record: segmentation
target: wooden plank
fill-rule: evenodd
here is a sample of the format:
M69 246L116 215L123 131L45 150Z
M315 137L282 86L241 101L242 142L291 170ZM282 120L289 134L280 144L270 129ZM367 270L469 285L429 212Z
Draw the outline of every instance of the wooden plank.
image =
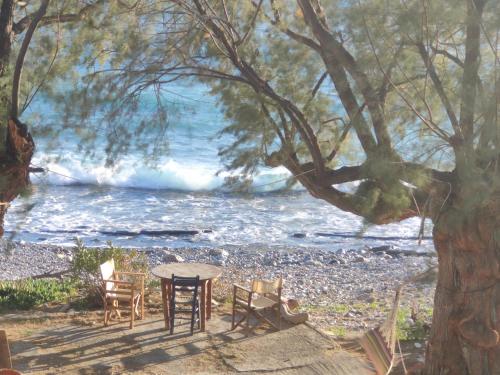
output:
M11 356L7 337L6 332L5 330L0 330L0 368L12 368Z

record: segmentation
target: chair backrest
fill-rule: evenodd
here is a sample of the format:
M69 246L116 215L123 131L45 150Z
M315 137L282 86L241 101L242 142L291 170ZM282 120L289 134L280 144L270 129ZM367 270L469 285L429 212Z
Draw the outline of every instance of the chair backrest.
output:
M199 283L199 274L195 277L186 277L176 276L172 273L172 291L171 300L173 309L175 309L176 299L176 292L181 292L185 293L189 292L192 293L192 306L193 312L195 307L195 301L197 300Z
M196 291L199 285L199 276L193 277L186 277L176 276L172 273L172 287L176 290L185 290L188 288L194 288Z
M113 280L114 278L115 266L114 259L111 259L106 262L100 265L100 268L102 280ZM107 281L105 286L106 290L112 290L116 288L116 284Z
M386 321L380 326L370 330L363 335L359 341L373 365L376 371L377 375L385 375L389 374L394 364L395 358L395 348L397 331L396 327L397 317L402 290L404 283L396 289L396 291L392 307Z
M394 354L389 347L388 344L378 328L376 328L368 331L361 337L359 341L367 356L375 369L377 375L386 375L390 373L394 363Z
M282 276L277 279L272 281L264 280L254 280L253 279L251 288L252 292L260 294L266 294L270 293L273 294L277 294L278 292L282 287Z

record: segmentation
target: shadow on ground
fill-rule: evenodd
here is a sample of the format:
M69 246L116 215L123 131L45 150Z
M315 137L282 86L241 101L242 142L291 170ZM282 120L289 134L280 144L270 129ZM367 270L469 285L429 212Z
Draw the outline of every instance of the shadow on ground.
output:
M112 324L106 328L99 322L93 325L53 321L21 338L11 341L14 367L25 374L101 374L231 374L236 373L255 374L265 372L279 374L353 374L363 375L372 373L362 358L341 350L333 340L307 325L287 326L279 332L260 328L251 332L248 338L240 328L230 332L230 315L216 312L208 323L206 333L197 332L191 337L187 325L179 325L172 336L165 329L161 315L150 316L129 330L127 322Z

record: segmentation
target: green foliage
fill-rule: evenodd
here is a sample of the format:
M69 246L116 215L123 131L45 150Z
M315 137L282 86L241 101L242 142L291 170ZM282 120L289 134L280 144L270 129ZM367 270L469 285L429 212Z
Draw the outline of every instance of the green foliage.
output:
M432 308L421 311L419 315L413 317L414 319L411 318L411 313L410 309L406 308L400 308L398 312L397 319L397 335L398 339L403 340L424 340L428 337L429 331L429 324L432 317Z
M73 132L83 140L79 145L88 157L105 158L110 165L134 147L149 160L169 150L165 137L168 121L177 115L160 91L169 84L183 80L186 85L194 80L210 85L212 94L228 120L228 126L223 130L235 140L223 146L220 155L226 168L238 172L240 181L234 178L229 182L243 188L249 186L254 172L270 160L270 156L279 152L282 160L306 166L312 159L303 125L307 124L328 168L355 164L364 167L362 176L355 180L363 182L355 196L347 196L348 207L370 221L381 216L394 220L415 201L407 183L428 192L430 178L415 171L403 171L396 163L411 162L446 171L457 170L465 215L490 197L490 192L500 187L500 180L493 171L500 146L498 139L497 57L491 44L500 24L499 1L489 1L484 9L481 27L479 78L471 146L458 155L450 136L456 133L439 93L444 93L458 118L468 103L462 103L467 12L467 3L450 0L422 1L372 0L357 2L334 0L320 1L326 27L352 58L336 57L339 62L329 61L328 43L320 43L296 2L284 0L262 2L258 14L252 2L203 1L204 14L189 0L175 2L147 0L133 3L121 1L95 2L100 5L80 22L44 25L37 31L24 72L23 96L29 98L43 80L43 93L56 102L62 115L51 121L46 113L35 129L39 134ZM341 92L346 85L332 76L335 69L341 70L352 92L350 102L354 101L363 109L354 117ZM48 13L78 14L82 1L68 0L61 4L52 3ZM442 91L434 83L420 49L422 44L429 54ZM227 43L208 29L209 19L220 27ZM376 139L377 149L360 146L365 136ZM137 118L138 106L148 106L149 117ZM235 58L225 47L231 43L239 55ZM381 114L376 115L369 105L374 99ZM38 2L29 2L27 12L35 10ZM374 98L363 92L372 87ZM477 183L484 180L491 190Z
M53 279L28 279L20 281L12 281L0 282L0 310L15 310L17 309L26 310L45 303L52 302L60 302L72 296L76 295L77 290L74 282L67 280L62 281Z
M116 270L126 272L141 272L147 274L148 268L147 256L136 250L125 250L119 247L114 246L109 241L106 248L91 248L84 246L81 240L76 239L76 247L73 253L73 258L71 266L71 273L72 279L80 285L83 290L85 290L90 302L97 300L98 301L100 297L101 276L100 271L100 265L110 259L114 259Z
M339 326L331 326L327 328L326 327L326 332L329 334L339 338L343 338L347 336L347 330L345 327Z

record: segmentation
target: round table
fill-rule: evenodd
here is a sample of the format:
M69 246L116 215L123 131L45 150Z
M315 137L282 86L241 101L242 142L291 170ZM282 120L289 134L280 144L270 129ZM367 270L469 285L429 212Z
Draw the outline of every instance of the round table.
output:
M201 263L168 263L156 267L151 270L152 274L160 278L165 322L165 328L169 330L169 303L171 291L171 282L172 274L184 277L194 277L199 276L201 286L200 301L201 299L200 314L200 321L201 331L205 331L205 321L211 318L212 280L220 276L222 272L221 268L214 265Z

